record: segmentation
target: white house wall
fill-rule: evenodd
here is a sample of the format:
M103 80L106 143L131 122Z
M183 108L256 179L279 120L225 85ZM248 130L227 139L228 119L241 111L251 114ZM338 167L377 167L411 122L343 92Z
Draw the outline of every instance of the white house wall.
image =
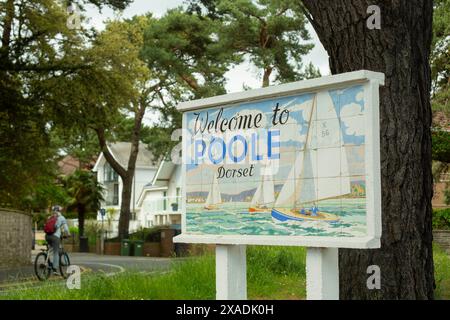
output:
M138 216L138 220L142 222L140 223L144 226L147 227L146 223L148 222L146 221L153 221L153 216L154 212L153 211L149 205L164 197L164 191L162 190L150 190L146 192L145 197L143 201L142 208L141 206Z
M181 166L177 165L175 167L169 182L168 189L168 196L173 197L177 196L176 195L176 188L181 188ZM181 197L181 193L180 191L180 195Z
M133 211L133 208L136 212L136 219L138 219L139 213L139 209L137 204L139 196L141 193L145 185L151 182L156 172L156 168L136 168L135 173L133 184L131 192L131 201L130 210ZM113 208L120 212L120 207L122 202L122 198L123 184L121 177L119 175L118 180L118 194L119 200L118 205L106 205L104 202L102 206L108 209ZM104 167L106 162L103 157L97 169L97 178L98 182L104 186ZM101 220L101 216L99 214L96 219ZM115 216L118 217L118 215Z

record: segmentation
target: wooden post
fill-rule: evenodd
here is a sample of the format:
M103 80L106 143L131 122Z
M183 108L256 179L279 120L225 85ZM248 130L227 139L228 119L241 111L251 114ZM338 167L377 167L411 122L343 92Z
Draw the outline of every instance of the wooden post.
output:
M216 245L216 300L247 300L247 288L246 265L246 245Z
M306 266L307 284L307 300L339 300L339 279L338 256L338 248L307 248Z

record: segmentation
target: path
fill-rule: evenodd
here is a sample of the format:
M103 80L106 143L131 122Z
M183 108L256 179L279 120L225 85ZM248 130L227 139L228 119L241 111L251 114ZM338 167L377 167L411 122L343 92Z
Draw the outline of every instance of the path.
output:
M173 262L181 261L183 259L177 258L141 257L119 256L99 255L91 253L69 253L72 265L78 265L86 272L102 272L108 274L113 274L128 271L132 271L150 273L161 272L169 270ZM12 283L31 281L37 280L34 273L34 267L31 262L30 265L17 268L5 269L0 269L0 288L8 286ZM32 258L33 263L35 256L39 251L33 251Z

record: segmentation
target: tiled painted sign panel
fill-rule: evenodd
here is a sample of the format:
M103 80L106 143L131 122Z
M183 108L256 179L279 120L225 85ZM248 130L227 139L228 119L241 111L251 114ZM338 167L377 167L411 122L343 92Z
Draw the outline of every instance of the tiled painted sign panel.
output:
M365 100L365 86L357 84L338 90L326 90L191 111L186 112L184 116L185 129L184 144L186 203L185 232L192 235L259 235L343 237L367 237L367 216L366 182L370 168L366 162L370 140L365 138L369 121L366 114L369 105Z

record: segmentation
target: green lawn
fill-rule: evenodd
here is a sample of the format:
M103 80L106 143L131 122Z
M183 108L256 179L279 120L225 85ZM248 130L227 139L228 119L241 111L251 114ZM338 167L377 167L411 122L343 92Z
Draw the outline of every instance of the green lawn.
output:
M0 295L0 299L127 299L215 299L215 263L213 254L206 255L189 259L181 263L174 264L172 271L161 275L151 275L134 272L129 272L110 277L90 274L82 277L81 290L69 290L61 286L55 286L55 282L48 282L39 287L25 290L19 290L7 295ZM247 252L248 260L248 299L305 299L305 258L306 252L304 248L288 247L249 247ZM436 297L440 299L450 299L450 257L435 245L434 255L436 274Z

